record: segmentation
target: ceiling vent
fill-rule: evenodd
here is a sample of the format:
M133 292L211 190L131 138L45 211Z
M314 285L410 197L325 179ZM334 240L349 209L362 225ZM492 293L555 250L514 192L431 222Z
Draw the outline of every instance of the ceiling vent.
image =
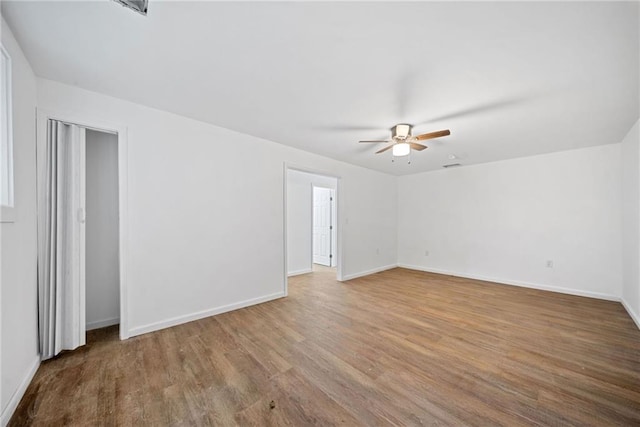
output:
M443 165L444 168L450 168L462 166L461 165L460 163L454 163L452 164Z
M148 4L148 0L114 0L115 2L120 4L141 14L145 16L147 15Z

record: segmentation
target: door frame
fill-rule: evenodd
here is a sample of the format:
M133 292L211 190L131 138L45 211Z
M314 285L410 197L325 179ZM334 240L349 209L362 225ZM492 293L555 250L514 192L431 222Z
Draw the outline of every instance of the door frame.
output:
M127 274L128 246L128 226L129 222L128 195L128 129L126 125L106 122L96 117L83 113L54 111L36 108L36 170L37 196L39 200L41 192L39 188L41 170L37 162L38 157L37 150L46 147L47 121L51 119L75 125L92 130L114 134L117 136L118 164L118 189L119 211L119 240L118 244L119 256L120 325L119 332L121 340L129 338L128 286Z
M288 254L287 241L288 237L287 210L287 191L288 171L292 170L322 176L331 178L335 178L337 182L335 191L336 213L335 224L337 228L336 233L336 248L337 252L336 261L337 281L343 281L343 268L344 264L343 247L343 228L341 224L341 218L343 218L342 208L343 204L342 179L340 175L316 169L285 162L283 164L283 250L283 290L284 296L288 296Z

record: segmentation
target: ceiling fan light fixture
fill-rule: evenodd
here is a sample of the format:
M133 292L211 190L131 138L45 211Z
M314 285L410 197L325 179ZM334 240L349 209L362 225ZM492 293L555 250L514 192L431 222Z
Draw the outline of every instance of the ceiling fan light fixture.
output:
M411 134L411 126L407 124L398 124L392 128L392 139L397 140L404 140L408 138Z
M410 152L411 148L409 144L407 143L397 143L392 147L393 156L399 157L408 155Z
M398 124L391 128L391 140L379 140L375 141L367 140L361 140L360 143L392 143L374 153L376 154L380 154L392 149L393 156L395 157L410 156L412 149L416 151L422 151L429 147L419 142L424 140L428 140L450 135L450 130L444 130L413 136L412 133L412 126L407 124Z

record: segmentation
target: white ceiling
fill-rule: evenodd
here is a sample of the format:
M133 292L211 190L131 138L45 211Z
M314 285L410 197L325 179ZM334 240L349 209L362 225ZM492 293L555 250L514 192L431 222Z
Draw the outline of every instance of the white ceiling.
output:
M459 163L472 164L621 141L639 115L639 22L638 3L555 2L383 3L162 2L151 0L146 18L107 0L96 2L2 2L2 12L32 64L37 75L172 112L373 169L399 175L441 168L454 153ZM416 124L414 134L449 128L453 135L429 143L429 149L413 155L411 166L402 161L391 163L391 153L372 154L383 146L358 144L359 139L386 139L390 127L399 122Z

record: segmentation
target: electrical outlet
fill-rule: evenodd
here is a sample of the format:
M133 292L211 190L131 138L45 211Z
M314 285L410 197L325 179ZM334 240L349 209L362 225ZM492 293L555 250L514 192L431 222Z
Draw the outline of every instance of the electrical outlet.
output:
M552 260L548 260L546 263L546 267L549 268L553 268L554 265Z
M429 256L429 250L425 250L424 254L425 256Z
M379 248L376 248L376 255L379 255L380 251L379 252Z

